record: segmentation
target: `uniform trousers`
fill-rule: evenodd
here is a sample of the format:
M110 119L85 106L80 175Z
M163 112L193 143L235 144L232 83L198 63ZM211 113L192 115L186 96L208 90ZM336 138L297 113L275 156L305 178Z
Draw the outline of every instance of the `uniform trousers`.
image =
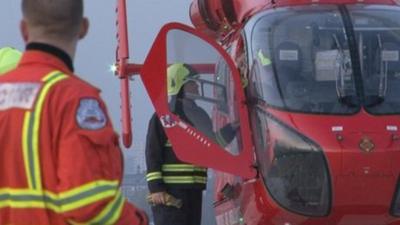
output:
M167 192L177 198L181 199L183 204L180 209L172 206L158 205L152 207L153 216L155 225L201 225L202 205L202 189L182 189L174 188L167 191Z

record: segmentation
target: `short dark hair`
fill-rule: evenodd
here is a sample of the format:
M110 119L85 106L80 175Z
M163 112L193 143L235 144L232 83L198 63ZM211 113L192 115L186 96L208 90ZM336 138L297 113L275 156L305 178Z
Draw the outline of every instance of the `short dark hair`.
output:
M43 34L58 38L65 39L69 39L75 36L79 32L79 28L83 18L83 0L22 0L22 11L24 18L27 22L30 25L40 29Z

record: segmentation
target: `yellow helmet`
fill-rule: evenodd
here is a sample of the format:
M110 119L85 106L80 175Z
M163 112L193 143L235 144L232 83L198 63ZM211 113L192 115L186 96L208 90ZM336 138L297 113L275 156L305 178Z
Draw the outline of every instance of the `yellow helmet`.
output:
M167 70L167 81L168 95L177 95L184 84L188 81L187 77L192 77L194 78L197 74L189 65L182 63L175 63L171 65L170 65Z
M17 65L21 57L22 53L19 51L13 48L9 47L4 47L0 49L0 75L5 73L15 68Z

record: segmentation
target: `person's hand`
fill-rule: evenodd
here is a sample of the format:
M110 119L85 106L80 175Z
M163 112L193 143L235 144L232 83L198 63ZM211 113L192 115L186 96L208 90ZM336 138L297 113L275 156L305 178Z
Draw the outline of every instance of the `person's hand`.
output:
M162 204L166 204L166 192L157 192L155 193L151 193L148 198L149 198L150 202L155 205Z

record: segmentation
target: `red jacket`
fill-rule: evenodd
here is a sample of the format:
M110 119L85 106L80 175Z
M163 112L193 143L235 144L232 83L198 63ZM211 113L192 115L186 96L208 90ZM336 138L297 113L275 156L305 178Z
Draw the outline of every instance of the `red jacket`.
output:
M114 131L104 103L100 97L99 90L76 77L59 58L45 52L29 49L23 56L17 69L0 77L0 224L24 225L99 224L147 224L145 216L125 200L119 189L122 173L122 157L117 136Z

